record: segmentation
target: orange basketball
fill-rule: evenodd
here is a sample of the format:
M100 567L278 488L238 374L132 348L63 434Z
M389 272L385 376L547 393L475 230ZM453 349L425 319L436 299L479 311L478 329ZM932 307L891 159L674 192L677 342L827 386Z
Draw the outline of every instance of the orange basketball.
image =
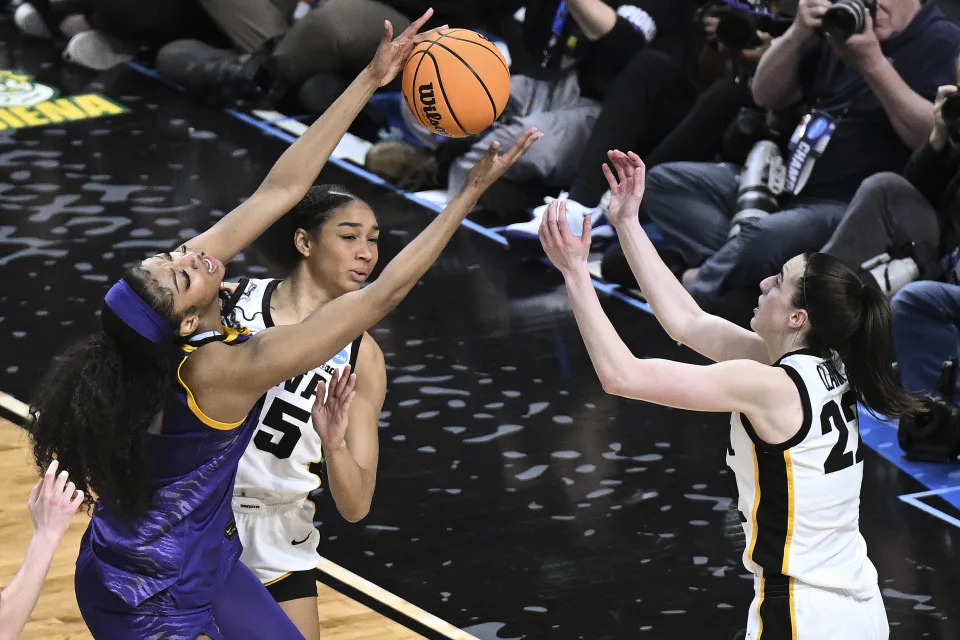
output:
M465 29L445 29L418 44L405 66L402 81L402 90L408 107L420 123L432 131L448 137L463 137L481 132L490 126L502 112L506 105L510 94L510 74L506 61L498 48L489 40L476 32Z

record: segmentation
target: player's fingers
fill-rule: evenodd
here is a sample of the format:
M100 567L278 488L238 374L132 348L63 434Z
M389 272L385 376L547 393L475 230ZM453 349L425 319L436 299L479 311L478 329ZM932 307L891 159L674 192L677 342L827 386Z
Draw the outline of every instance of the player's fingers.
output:
M552 217L551 224L553 234L559 245L563 245L566 238L563 233L566 220L566 201L559 201L555 216Z
M75 511L83 503L84 497L84 492L81 490L77 490L76 494L71 502L71 506Z
M592 221L590 214L585 214L583 221L583 226L580 241L582 247L589 251L591 243Z
M32 505L36 503L39 497L43 481L41 479L34 485L31 491L28 501L28 505Z
M67 483L68 479L68 473L65 469L58 474L53 490L55 496L61 495Z
M320 380L317 385L315 397L313 406L313 410L317 411L323 406L325 398L326 392L326 381Z
M392 23L388 20L384 20L384 34L381 41L381 46L388 45L393 39L393 28Z
M67 483L62 494L59 496L66 499L66 501L70 501L74 495L76 488L75 483L71 481Z
M336 394L339 398L345 395L350 384L350 380L352 373L352 368L348 363L340 373L336 385Z
M607 163L603 163L601 168L603 173L607 180L609 186L611 190L611 192L616 193L618 190L620 185Z
M410 24L408 28L404 31L402 35L410 34L411 36L417 32L432 16L434 12L432 8L428 8L426 12L419 18Z

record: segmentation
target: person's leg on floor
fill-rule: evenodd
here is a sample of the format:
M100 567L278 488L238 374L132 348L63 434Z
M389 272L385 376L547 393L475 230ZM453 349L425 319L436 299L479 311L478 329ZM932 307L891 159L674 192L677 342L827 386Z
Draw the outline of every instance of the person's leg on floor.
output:
M943 362L951 358L960 358L960 286L934 281L917 281L906 285L895 294L892 300L894 345L901 382L907 391L922 393L937 392Z
M279 76L286 81L298 83L320 73L339 73L351 78L366 66L373 57L384 33L384 20L390 20L395 34L399 34L409 26L412 18L377 0L328 0L296 22L278 43L272 55L272 61Z
M688 286L688 290L701 307L709 312L717 308L722 296L733 290L756 288L758 295L761 280L777 273L790 258L809 251L817 251L835 230L846 208L846 203L830 201L814 201L800 204L765 217L746 222L738 235L726 242L698 268L696 279Z
M697 90L678 63L664 53L648 48L638 52L624 70L618 75L602 105L602 109L582 153L575 178L569 189L569 199L588 207L595 207L608 187L606 180L599 167L607 161L607 151L615 148L636 153L643 158L678 125L697 100Z
M739 167L729 164L677 162L660 165L647 174L646 187L641 213L647 215L662 233L665 245L678 253L689 267L696 267L712 255L726 242L735 206Z
M909 241L926 243L934 247L939 246L940 232L939 223L936 211L926 198L901 175L887 172L874 175L864 181L852 200L835 232L821 250L842 260L852 267L858 268L866 261L887 251L892 246Z

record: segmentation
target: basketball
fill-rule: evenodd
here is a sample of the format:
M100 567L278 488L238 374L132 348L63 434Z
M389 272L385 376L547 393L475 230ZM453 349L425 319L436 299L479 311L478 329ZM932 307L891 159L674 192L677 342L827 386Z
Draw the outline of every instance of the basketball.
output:
M420 123L432 131L447 137L464 137L484 131L499 117L506 105L510 94L510 74L506 61L497 46L480 34L466 29L444 29L418 44L405 66L402 79L402 90L407 106Z

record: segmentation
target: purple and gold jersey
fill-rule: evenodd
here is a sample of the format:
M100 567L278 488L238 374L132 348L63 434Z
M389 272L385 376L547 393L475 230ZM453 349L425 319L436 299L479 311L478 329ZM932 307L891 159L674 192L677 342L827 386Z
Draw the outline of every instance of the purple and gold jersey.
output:
M156 492L150 509L134 523L128 524L111 512L109 506L98 502L82 544L82 551L88 551L104 586L134 608L164 590L180 608L208 608L220 585L239 559L241 546L233 519L231 503L238 463L258 422L260 403L251 409L246 419L236 423L221 423L206 416L196 403L192 392L180 376L180 370L190 355L205 344L216 341L237 345L250 337L248 333L229 329L226 334L211 332L195 337L183 347L184 357L177 370L177 380L158 427L149 431L148 440L153 459Z

